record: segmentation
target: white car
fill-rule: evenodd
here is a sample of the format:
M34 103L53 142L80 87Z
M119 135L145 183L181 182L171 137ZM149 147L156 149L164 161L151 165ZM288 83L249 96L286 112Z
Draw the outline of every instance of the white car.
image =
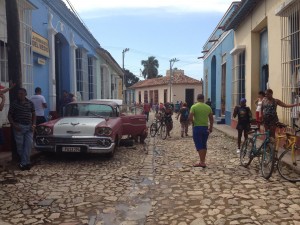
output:
M100 100L90 100L92 101L72 102L65 107L63 117L41 124L36 128L35 147L37 151L60 152L75 152L98 153L104 153L109 154L112 156L119 144L122 137L138 137L142 140L146 139L147 133L146 118L141 107L130 107L119 105L116 101Z

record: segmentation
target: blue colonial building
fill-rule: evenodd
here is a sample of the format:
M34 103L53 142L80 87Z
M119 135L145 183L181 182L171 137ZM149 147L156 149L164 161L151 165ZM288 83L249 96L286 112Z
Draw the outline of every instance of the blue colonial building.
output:
M103 48L70 6L66 5L62 0L17 0L20 26L20 44L22 75L22 87L27 89L28 97L34 94L35 87L41 87L42 93L45 97L48 107L46 111L46 115L50 114L55 117L60 110L60 100L64 91L74 94L78 100L85 100L103 98L108 98L123 99L123 70L114 59L108 51ZM5 0L0 0L0 81L2 86L9 86L7 50L7 29L5 4ZM5 106L0 116L0 128L9 126L7 119L7 114L9 107L9 97L7 92Z
M224 31L223 29L224 25L228 19L234 11L238 6L239 2L233 2L213 32L208 39L203 47L203 57L199 57L204 59L204 66L203 70L204 75L203 92L206 98L210 98L212 102L212 108L214 112L216 119L219 123L225 123L229 126L231 123L231 116L232 112L231 103L232 96L231 95L232 79L231 79L233 60L231 56L231 51L234 47L234 30Z

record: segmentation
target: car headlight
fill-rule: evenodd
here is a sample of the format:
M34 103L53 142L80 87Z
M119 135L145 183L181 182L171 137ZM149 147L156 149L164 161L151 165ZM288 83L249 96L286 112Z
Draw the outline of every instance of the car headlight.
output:
M46 126L37 126L36 129L36 134L39 135L48 135L52 133L52 129L50 127Z
M96 130L96 135L103 135L107 136L111 135L112 131L112 129L108 127L97 127Z

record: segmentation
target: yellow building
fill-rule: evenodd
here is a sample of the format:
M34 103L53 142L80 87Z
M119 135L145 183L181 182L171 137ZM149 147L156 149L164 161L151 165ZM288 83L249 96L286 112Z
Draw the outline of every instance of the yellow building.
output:
M300 21L300 0L244 0L228 20L224 28L226 30L232 29L235 31L234 38L234 49L230 52L233 58L232 83L232 108L239 103L240 96L245 96L248 104L254 113L255 107L254 101L257 99L259 90L265 91L269 87L274 91L273 97L281 100L285 103L290 104L298 101L299 91L297 82L298 80L298 71L300 47L299 37ZM293 110L279 107L278 111L279 120L285 123L291 124L293 122L292 117L299 118L298 113Z

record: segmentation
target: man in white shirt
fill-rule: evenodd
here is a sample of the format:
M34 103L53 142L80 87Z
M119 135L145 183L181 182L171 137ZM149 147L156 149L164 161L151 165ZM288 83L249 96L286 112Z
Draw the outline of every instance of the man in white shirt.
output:
M33 95L30 99L33 103L35 107L36 119L36 125L38 125L47 121L46 120L44 113L44 109L47 108L47 104L45 99L44 96L41 95L42 91L40 87L36 87L35 90L35 95Z

